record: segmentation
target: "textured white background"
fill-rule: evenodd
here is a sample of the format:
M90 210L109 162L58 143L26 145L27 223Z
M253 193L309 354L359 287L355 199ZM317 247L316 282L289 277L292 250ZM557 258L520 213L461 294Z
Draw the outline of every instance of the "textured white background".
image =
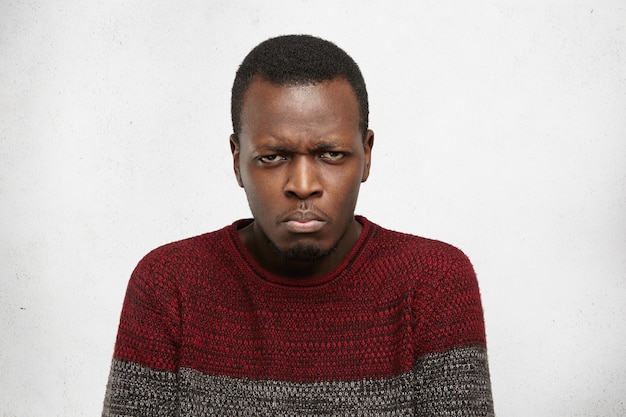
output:
M249 214L245 198L233 179L229 149L229 90L237 65L254 45L269 36L286 33L313 33L334 41L349 52L361 66L370 90L371 126L376 132L372 175L363 188L358 212L385 226L451 242L470 255L478 274L485 309L494 395L498 416L622 416L626 414L626 43L626 4L622 1L356 1L76 1L1 1L0 11L0 416L97 416L100 412L122 299L130 272L145 252L164 243L219 228Z

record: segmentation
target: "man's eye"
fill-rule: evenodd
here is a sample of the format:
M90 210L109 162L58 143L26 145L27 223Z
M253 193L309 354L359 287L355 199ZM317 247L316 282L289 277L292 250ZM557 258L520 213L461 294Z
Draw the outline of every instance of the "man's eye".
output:
M286 159L280 155L276 154L272 154L274 155L268 155L262 156L258 159L262 162L267 163L269 163L275 162Z
M340 152L329 151L321 154L320 153L320 157L323 159L327 159L332 161L336 161L342 159L345 155L344 153Z

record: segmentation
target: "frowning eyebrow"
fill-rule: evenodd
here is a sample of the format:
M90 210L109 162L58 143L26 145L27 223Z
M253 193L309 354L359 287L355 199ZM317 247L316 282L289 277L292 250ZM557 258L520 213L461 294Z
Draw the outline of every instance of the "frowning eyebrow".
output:
M286 152L287 150L286 146L265 144L256 148L259 150L269 151L279 153Z
M339 142L321 142L312 147L311 151L315 152L320 151L324 151L339 148L343 146L343 144Z
M345 146L342 142L323 142L321 141L308 148L308 152L312 153L321 152L334 149L341 148ZM282 145L267 144L263 144L256 149L261 150L279 153L290 152L298 152L297 147L293 147Z

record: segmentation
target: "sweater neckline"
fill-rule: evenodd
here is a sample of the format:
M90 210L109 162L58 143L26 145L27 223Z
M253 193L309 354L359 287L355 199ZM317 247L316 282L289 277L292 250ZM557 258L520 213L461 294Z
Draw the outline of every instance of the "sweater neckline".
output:
M251 218L238 220L231 224L228 230L229 237L236 250L235 251L248 269L252 272L254 276L267 284L287 288L309 288L318 287L335 281L340 277L344 275L350 265L354 265L360 258L360 253L364 247L374 229L373 224L363 216L356 215L355 218L363 227L358 239L348 254L336 268L327 274L319 277L311 278L293 278L278 276L267 271L252 257L239 237L238 231L252 222Z

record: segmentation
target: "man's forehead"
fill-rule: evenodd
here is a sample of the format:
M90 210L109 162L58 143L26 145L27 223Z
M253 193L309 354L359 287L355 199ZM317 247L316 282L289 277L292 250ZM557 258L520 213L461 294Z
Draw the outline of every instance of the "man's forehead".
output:
M325 100L327 106L341 103L341 107L353 107L360 115L360 111L358 99L351 86L344 78L339 77L331 80L303 83L276 83L260 78L249 85L243 98L242 107L242 119L253 104L256 110L268 110L276 106L315 107L315 104Z
M338 118L359 118L359 108L357 99L348 84L341 81L333 81L304 85L279 85L270 83L266 81L258 81L250 87L245 97L242 108L242 121L261 118L275 117L283 120L294 119L308 123L313 123L323 119L325 123L333 122Z
M295 76L285 79L274 79L262 73L260 73L251 77L248 87L256 82L263 82L268 83L274 86L281 87L281 86L288 87L309 86L324 83L329 83L335 81L344 81L349 84L347 78L341 75L337 75L326 78L313 78L302 75L302 77Z
M296 80L285 82L275 82L260 75L255 75L247 87L244 96L244 104L251 91L261 88L271 89L277 91L282 91L304 89L320 86L328 86L332 85L337 86L347 86L356 99L356 95L354 92L352 87L346 78L342 76L337 76L329 79L317 80Z

